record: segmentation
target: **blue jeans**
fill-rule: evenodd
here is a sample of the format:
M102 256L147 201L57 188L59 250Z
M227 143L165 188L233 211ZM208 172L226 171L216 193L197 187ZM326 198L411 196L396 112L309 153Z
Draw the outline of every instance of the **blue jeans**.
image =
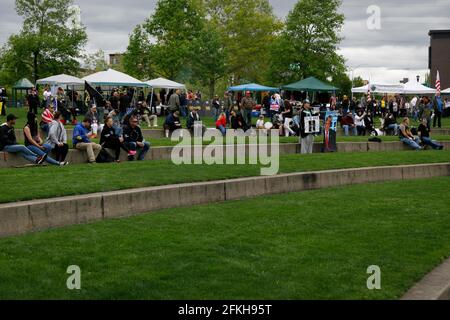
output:
M399 125L397 124L392 124L388 126L387 125L387 130L393 130L394 132L395 137L397 134L398 136Z
M7 145L9 146L5 146L3 150L4 152L18 154L27 160L34 163L36 162L38 155L34 153L26 147L22 145Z
M188 114L187 105L182 105L184 106L180 106L180 112L182 117L185 118L186 118Z
M222 126L218 126L217 129L221 132L223 136L226 136L226 132L227 132L226 128L221 125Z
M426 145L430 146L434 149L439 149L443 146L441 145L440 145L431 139L432 138L427 137L423 137L422 140L423 144Z
M150 150L151 144L148 142L144 142L144 147L142 148L138 147L136 142L127 142L126 141L125 146L128 150L134 151L138 151L138 149L141 149L138 156L138 161L142 161L144 160L146 155Z
M417 138L414 140L409 139L405 138L401 138L401 141L408 146L415 150L422 150L422 148L419 143L420 143L418 138Z
M28 149L39 156L49 155L51 153L52 149L51 145L45 144L42 146L46 149L44 150L43 150L33 145L27 146ZM49 156L47 156L46 161L48 163L54 165L60 165L60 163Z
M350 126L346 125L343 126L343 127L345 135L345 136L349 136L349 134ZM353 127L352 132L355 137L357 135L357 131L356 127Z

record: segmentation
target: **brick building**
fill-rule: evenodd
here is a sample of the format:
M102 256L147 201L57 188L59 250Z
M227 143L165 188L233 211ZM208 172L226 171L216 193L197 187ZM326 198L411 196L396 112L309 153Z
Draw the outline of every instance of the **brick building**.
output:
M431 30L429 33L430 37L429 58L429 63L431 86L434 87L436 80L437 70L440 74L441 84L442 91L450 87L450 30Z

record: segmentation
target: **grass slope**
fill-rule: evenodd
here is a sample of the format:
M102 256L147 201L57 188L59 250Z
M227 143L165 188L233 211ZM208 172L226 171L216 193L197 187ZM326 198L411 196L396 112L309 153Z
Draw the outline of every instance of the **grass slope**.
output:
M170 161L149 161L145 162L124 163L120 164L76 165L64 167L57 167L7 168L0 170L0 180L5 187L0 194L0 203L92 193L171 184L228 179L260 175L260 166L256 165L186 165L176 166ZM309 155L301 155L297 154L280 156L280 173L286 173L377 166L384 166L448 162L450 158L450 151L438 151L416 152L401 151L401 152L315 154Z
M363 185L273 196L268 196L247 200L160 211L153 214L80 226L75 226L0 240L0 299L7 299L301 299L397 299L415 283L450 255L450 198L443 193L450 188L450 177L434 179ZM81 266L82 291L66 290L66 270L69 265ZM369 291L365 285L369 275L365 272L370 265L379 265L382 272L382 291Z

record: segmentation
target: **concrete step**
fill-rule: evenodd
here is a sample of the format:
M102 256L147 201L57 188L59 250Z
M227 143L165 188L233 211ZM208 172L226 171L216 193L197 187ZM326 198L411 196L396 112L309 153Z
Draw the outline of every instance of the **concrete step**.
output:
M361 142L359 143L337 143L338 152L378 152L401 151L411 150L400 142L373 143L369 142ZM173 151L179 155L182 151L182 147L155 147L150 150L145 159L146 161L157 160L171 160ZM5 154L4 152L0 152L0 168L17 167L29 164L29 162L19 156L12 154ZM86 152L73 149L70 149L66 161L70 161L70 164L79 164L86 163L88 160ZM279 154L282 155L300 153L300 144L279 144ZM323 144L314 144L314 153L321 153L323 148ZM123 161L127 161L127 154L122 150L120 159ZM445 149L450 149L450 142L443 142ZM245 145L245 153L249 155L249 145ZM237 150L238 146L234 146L234 154L238 154ZM268 148L268 155L272 155L270 145ZM224 145L224 153L225 155L228 147Z

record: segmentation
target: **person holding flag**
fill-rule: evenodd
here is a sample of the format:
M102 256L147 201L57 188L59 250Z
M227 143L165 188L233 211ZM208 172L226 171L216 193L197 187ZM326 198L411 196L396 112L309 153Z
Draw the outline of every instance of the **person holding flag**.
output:
M441 97L441 85L439 71L437 71L436 84L436 95L433 101L434 117L433 124L433 126L435 129L437 124L440 129L442 126L442 115L444 108L444 103Z

